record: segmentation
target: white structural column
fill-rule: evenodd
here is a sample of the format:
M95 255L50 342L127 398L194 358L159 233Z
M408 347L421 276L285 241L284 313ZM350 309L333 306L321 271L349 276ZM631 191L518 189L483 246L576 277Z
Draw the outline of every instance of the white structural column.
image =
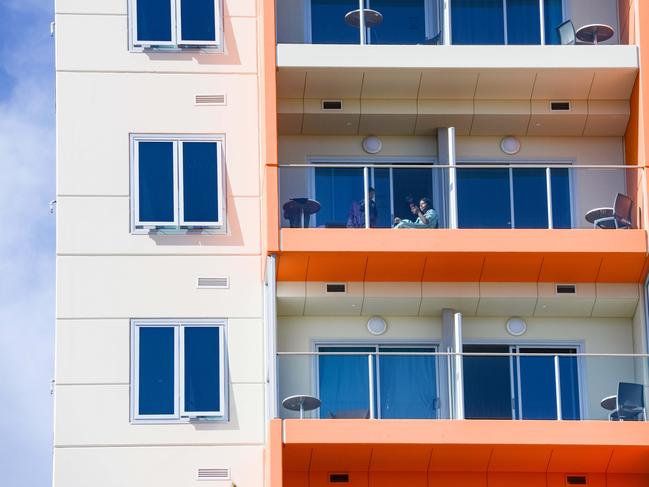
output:
M265 424L268 425L270 419L278 417L277 374L277 345L276 347L277 337L276 290L276 259L274 255L266 257L266 276L264 290L264 320L266 360L266 368L265 372L266 384L266 414L267 416Z
M455 167L456 163L455 132L455 127L438 128L438 164L445 166L449 166L448 173L448 220L447 224L450 229L458 228L457 201L457 176Z
M447 353L446 360L441 360L440 371L440 390L444 390L448 391L448 401L441 400L441 418L464 419L463 371L462 360L462 315L454 310L450 309L444 309L442 313L442 338L440 346L442 352Z

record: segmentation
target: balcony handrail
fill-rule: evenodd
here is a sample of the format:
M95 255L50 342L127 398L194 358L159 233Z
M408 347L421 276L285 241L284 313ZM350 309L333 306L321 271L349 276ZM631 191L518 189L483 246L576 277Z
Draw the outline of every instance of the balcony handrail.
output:
M540 353L496 352L492 353L478 352L402 352L381 351L353 352L321 352L313 351L311 352L276 352L276 356L361 356L365 357L369 355L384 356L450 356L507 357L524 357L528 356L533 357L595 357L620 358L630 358L649 359L649 354L627 354L605 353L552 353L546 352ZM385 345L398 347L398 344Z
M419 164L413 163L402 164L388 163L326 163L314 162L312 163L279 163L277 167L296 168L373 168L418 169L488 169L495 168L499 169L506 168L518 169L532 168L543 169L549 168L584 169L621 170L634 170L632 169L644 170L645 166L635 165L605 165L583 164L553 163L513 163L509 164L497 163L466 163L460 162L454 165L441 165L426 163Z

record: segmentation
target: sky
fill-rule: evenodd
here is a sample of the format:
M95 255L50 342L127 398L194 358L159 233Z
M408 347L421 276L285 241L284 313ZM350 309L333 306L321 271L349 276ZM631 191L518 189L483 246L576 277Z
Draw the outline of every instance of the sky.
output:
M49 25L53 18L53 0L0 0L0 477L2 487L37 487L51 485L52 457L52 420L53 400L50 394L50 381L53 377L55 282L55 216L49 213L48 203L55 198L55 156L54 39L50 38Z

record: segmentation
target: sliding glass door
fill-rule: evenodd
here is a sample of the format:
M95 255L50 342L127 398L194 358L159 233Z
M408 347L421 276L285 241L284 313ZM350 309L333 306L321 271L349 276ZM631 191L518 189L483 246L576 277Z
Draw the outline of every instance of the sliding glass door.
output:
M367 29L366 42L372 44L411 45L418 44L436 44L441 42L440 5L439 0L365 0L365 8L375 10L381 14L381 22ZM358 26L350 25L346 20L346 14L359 8L359 2L355 0L305 0L310 2L311 42L315 44L360 44L360 34Z
M550 228L548 206L548 182L545 168L476 168L463 168L458 164L457 175L457 192L458 224L459 228ZM569 170L565 168L551 168L550 173L550 184L552 211L552 228L571 228L571 212Z
M438 397L436 355L418 355L422 353L434 353L437 348L422 346L321 346L317 350L328 354L318 356L318 394L321 401L320 418L365 418L370 416L370 400L369 355L379 353L372 356L374 410L377 418L422 418L433 419L438 417L439 402ZM353 352L359 355L348 355Z
M452 44L487 45L500 45L505 44L520 45L559 44L559 39L556 29L562 21L563 17L562 0L451 0Z
M522 347L503 345L464 345L464 352L480 354L465 356L463 360L465 411L466 419L557 419L557 405L554 358L551 354L564 354L559 359L561 402L562 419L571 420L580 419L580 394L577 358L568 356L577 352L576 348L566 347ZM523 355L509 355L517 352Z

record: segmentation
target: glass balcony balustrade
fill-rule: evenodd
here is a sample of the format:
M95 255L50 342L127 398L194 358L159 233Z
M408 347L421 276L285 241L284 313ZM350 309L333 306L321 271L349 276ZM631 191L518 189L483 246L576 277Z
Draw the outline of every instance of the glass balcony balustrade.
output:
M575 347L544 347L497 345L465 345L463 353L440 353L435 346L407 346L401 345L369 346L355 345L351 346L320 346L315 353L277 353L278 403L278 418L300 418L300 412L283 407L284 399L292 397L308 397L310 406L301 412L305 419L415 419L560 420L647 421L646 407L649 390L648 375L649 355L604 355L579 353Z
M592 10L584 11L584 6L573 0L435 0L277 0L278 43L414 45L556 45L564 43L557 28L566 20L572 20L576 29L582 28L582 24L617 24L617 0L592 0ZM617 25L612 25L608 43L618 43ZM567 17L569 11L574 15L574 20ZM591 17L595 11L599 17Z
M415 226L421 228L515 229L642 228L642 222L638 222L638 204L642 205L643 193L636 189L644 187L644 171L635 166L585 165L554 163L495 164L470 162L445 165L391 163L371 164L321 163L280 165L280 218L282 228L391 228L407 220L401 226Z

